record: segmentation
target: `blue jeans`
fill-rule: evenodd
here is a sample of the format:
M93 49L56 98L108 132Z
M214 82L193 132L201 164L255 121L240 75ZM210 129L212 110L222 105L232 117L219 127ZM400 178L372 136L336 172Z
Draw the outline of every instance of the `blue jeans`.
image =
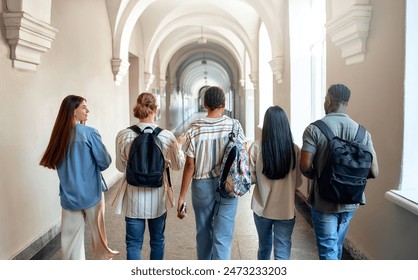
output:
M195 214L196 230L196 242L197 258L200 260L226 260L230 258L235 219L238 203L238 198L221 198L220 194L216 191L218 183L218 178L212 178L210 179L193 179L192 184L192 203Z
M351 211L339 213L323 213L312 208L312 219L318 248L319 258L322 260L336 260L341 259L343 250L343 243L347 234L350 222L353 217L355 212Z
M126 240L127 260L142 260L142 254L141 256L146 221L148 221L148 226L150 238L150 260L162 260L164 256L165 238L164 234L167 214L165 212L163 215L157 218L153 219L140 219L125 217L126 225Z
M255 223L259 239L257 256L258 260L270 260L271 257L272 247L274 247L274 260L290 260L291 252L291 244L292 246L291 237L295 223L295 218L288 220L277 220L265 218L253 213Z

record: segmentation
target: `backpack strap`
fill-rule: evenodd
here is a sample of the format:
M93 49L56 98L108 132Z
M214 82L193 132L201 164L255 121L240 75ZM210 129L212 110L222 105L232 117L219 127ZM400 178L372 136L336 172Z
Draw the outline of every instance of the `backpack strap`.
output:
M312 124L318 127L325 136L327 137L328 141L331 141L335 136L329 127L321 120L318 120L312 123ZM366 131L364 127L359 124L357 132L355 137L355 141L362 142L365 136ZM318 175L316 172L316 176L318 177ZM325 170L325 165L324 168Z
M327 137L328 141L331 141L335 136L329 127L321 120L318 120L312 123L312 124L319 128L323 134Z
M355 139L355 141L360 142L358 143L362 143L364 139L366 134L366 130L363 126L359 124L357 132Z
M127 128L130 129L137 133L139 135L143 133L143 132L138 126L134 125L131 126Z
M153 132L157 137L158 135L163 129L157 126L153 131Z
M170 173L170 168L167 166L166 168L167 178L169 186L170 187L172 187L172 185ZM163 129L157 126L153 131L152 133L156 136L160 135L159 134ZM151 127L146 127L149 128L151 129ZM163 148L161 147L160 147L161 149Z
M153 128L149 126L145 128L142 131L137 125L133 125L127 128L130 129L137 133L138 134L142 134L145 130L149 129L154 131L152 132L157 136L163 129L157 126L155 129L151 129Z
M232 142L234 138L238 138L239 132L239 126L238 128L237 121L234 119L232 119L232 128L230 133L228 134L230 142L231 140ZM234 131L236 127L236 132L234 132Z
M312 123L312 124L318 127L322 132L328 139L329 141L335 137L335 136L329 127L321 120L318 120ZM366 133L366 129L361 125L359 123L358 128L355 138L355 142L356 141L361 143L364 139Z

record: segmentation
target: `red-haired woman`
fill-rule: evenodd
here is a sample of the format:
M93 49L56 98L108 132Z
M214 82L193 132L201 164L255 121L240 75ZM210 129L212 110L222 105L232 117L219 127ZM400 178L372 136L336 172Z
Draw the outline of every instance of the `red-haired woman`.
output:
M120 253L110 249L107 244L104 217L104 198L102 184L104 183L101 172L109 167L111 163L111 158L101 139L100 135L96 129L85 125L89 112L86 101L82 96L68 95L62 102L52 132L49 143L39 165L57 170L60 183L60 199L62 210L61 237L62 257L66 260L85 260L84 237L84 228L86 222L90 228L93 254L94 259L110 259Z

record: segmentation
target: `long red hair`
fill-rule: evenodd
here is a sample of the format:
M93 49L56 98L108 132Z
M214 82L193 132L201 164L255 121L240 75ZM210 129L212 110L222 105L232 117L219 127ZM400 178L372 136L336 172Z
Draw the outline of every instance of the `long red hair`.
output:
M86 100L83 97L74 95L69 95L62 101L50 138L49 143L39 164L42 166L52 169L56 169L56 168L66 156L69 146L72 136L73 138L74 129L76 124L74 116L74 110L79 107L81 103Z

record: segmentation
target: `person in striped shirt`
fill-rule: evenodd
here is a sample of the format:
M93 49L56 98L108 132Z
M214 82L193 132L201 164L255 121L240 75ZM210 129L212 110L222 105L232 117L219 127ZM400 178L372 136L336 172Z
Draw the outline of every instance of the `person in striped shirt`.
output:
M185 146L186 159L178 202L178 216L181 220L184 216L181 210L190 182L192 191L192 204L195 215L196 229L196 244L197 256L199 260L222 259L230 259L235 218L238 204L238 198L222 198L217 190L220 173L222 157L227 144L229 140L228 135L232 130L234 122L239 126L238 140L246 145L246 139L240 123L223 114L225 107L225 94L223 89L214 86L207 89L204 96L204 105L208 112L206 116L191 123L188 130Z
M163 187L142 187L132 186L127 183L125 174L121 181L116 195L113 202L116 207L116 213L125 215L126 229L126 247L128 260L138 260L143 258L141 254L144 237L145 226L147 222L150 235L150 241L151 247L150 260L162 260L164 256L165 238L164 234L166 222L167 210L174 207L173 190L168 181L167 172L164 171ZM174 170L179 170L183 168L185 162L185 158L182 146L185 140L185 135L183 134L176 138L172 132L164 129L158 135L162 145L162 151L167 164ZM137 99L137 103L133 111L135 117L139 119L137 126L142 130L147 127L156 128L157 124L154 123L157 110L157 99L155 95L151 93L145 92L139 95ZM132 129L123 129L118 134L116 138L116 166L119 171L125 173L131 147L133 140L138 136Z

